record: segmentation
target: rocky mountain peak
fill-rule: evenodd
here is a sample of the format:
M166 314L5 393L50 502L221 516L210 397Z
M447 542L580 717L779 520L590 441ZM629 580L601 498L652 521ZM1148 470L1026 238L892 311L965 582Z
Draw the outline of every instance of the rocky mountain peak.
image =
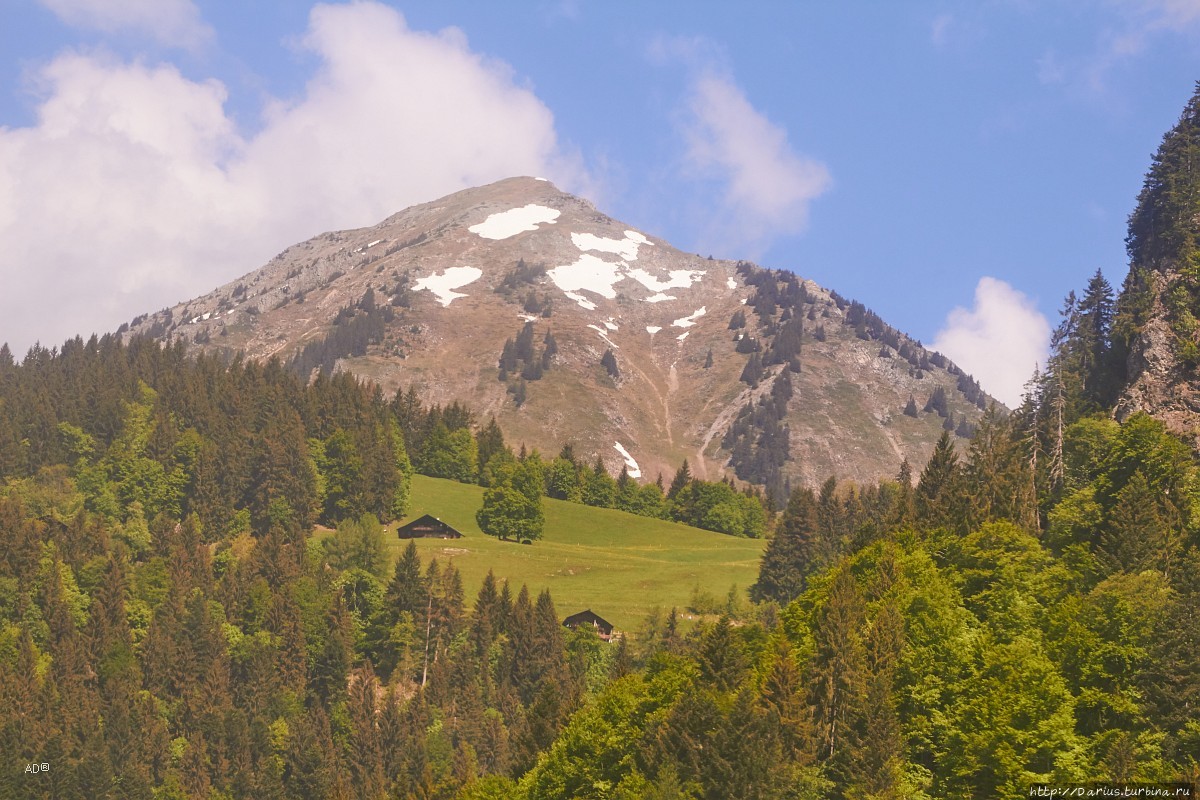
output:
M483 421L494 414L509 439L552 454L569 441L579 453L645 478L672 473L686 457L699 477L733 476L782 491L789 481L817 484L829 476L866 480L893 476L904 459L922 465L944 428L966 436L987 400L976 383L947 360L892 328L867 309L796 275L683 252L648 232L605 215L588 202L537 178L518 176L406 209L369 228L326 233L288 248L260 269L194 300L134 321L129 330L258 359L277 357L302 376L339 368L380 383L386 392L413 386L428 402L464 401Z

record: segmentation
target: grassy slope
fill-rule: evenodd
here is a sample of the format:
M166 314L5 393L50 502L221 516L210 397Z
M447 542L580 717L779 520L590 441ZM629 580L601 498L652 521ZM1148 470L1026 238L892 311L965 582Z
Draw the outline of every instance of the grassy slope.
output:
M502 542L480 532L474 517L482 502L482 488L415 475L412 487L412 511L406 521L429 512L464 532L462 540L415 540L423 561L451 558L462 574L468 602L472 601L489 568L500 578L507 578L515 591L524 582L534 594L549 587L561 617L589 607L621 629L635 629L653 608L686 607L696 586L723 599L734 584L742 594L756 578L764 542L727 536L674 523L549 499L545 500L546 524L544 539L531 545ZM394 558L407 545L392 534L386 540Z

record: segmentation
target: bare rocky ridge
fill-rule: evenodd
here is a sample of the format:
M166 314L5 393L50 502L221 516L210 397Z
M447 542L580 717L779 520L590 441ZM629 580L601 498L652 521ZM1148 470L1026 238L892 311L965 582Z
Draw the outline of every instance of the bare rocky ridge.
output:
M370 228L322 234L285 250L263 267L202 297L134 321L128 333L147 333L202 348L289 361L306 345L330 335L339 310L358 303L369 288L380 306L399 302L383 336L360 355L341 359L339 366L380 384L387 393L414 385L427 403L466 402L483 421L494 414L508 439L553 455L569 440L583 457L599 455L614 473L627 463L615 445L624 446L645 479L670 475L686 457L698 476L713 479L730 473L721 440L744 404L769 392L783 365L770 366L755 390L738 380L749 356L737 353L730 318L746 310L748 334L758 336L759 318L745 305L755 290L744 280L752 266L680 252L668 243L608 217L588 203L536 178L512 178L407 209ZM861 481L894 476L905 457L919 470L942 430L943 418L934 413L902 414L910 395L921 408L937 386L945 389L952 418L976 422L981 410L958 390L958 370L951 364L918 369L877 340L860 338L844 323L846 310L833 293L806 280L806 333L787 416L791 456L783 471L795 483L817 485L830 475ZM527 384L527 401L518 408L497 370L505 339L515 338L527 320L533 322L538 350L550 330L559 348L544 376ZM520 261L547 270L507 295L495 291ZM551 304L550 317L523 310L528 291ZM613 380L599 362L608 348L616 355L620 378ZM823 343L810 335L818 324L827 332Z
M1194 369L1183 363L1178 354L1177 334L1173 332L1165 302L1168 287L1179 278L1176 270L1168 268L1147 274L1148 284L1142 289L1150 299L1145 320L1130 344L1126 367L1128 375L1128 381L1117 403L1114 414L1117 419L1123 421L1134 413L1144 412L1162 421L1172 432L1190 442L1193 447L1200 450L1200 387L1196 382Z

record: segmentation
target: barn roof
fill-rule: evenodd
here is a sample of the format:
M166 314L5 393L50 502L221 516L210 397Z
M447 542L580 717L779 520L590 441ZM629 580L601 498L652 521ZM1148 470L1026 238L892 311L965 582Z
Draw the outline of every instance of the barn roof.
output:
M447 523L429 514L425 514L396 529L399 538L412 538L432 532L434 536L439 536L449 538L460 538L463 534Z
M581 624L590 624L596 627L610 631L613 629L613 625L609 622L601 617L590 609L585 610L569 616L564 619L563 625L567 627L574 627Z

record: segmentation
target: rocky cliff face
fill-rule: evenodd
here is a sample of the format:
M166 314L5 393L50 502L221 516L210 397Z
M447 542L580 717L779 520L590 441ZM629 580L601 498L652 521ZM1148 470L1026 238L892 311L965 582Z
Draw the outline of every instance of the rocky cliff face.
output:
M260 269L193 301L135 320L128 330L257 359L278 357L306 376L320 368L341 367L380 384L386 393L412 386L428 402L466 401L482 421L494 414L509 440L553 454L569 441L580 455L600 456L613 472L625 466L644 480L671 473L686 458L697 476L712 479L736 473L749 480L817 484L830 475L861 481L893 476L904 458L920 468L944 426L967 432L989 399L951 363L891 328L868 310L792 273L773 273L746 263L702 258L601 213L589 203L536 178L513 178L402 211L371 228L324 234L289 248Z
M1200 363L1200 146L1200 91L1189 102L1176 126L1166 134L1150 168L1129 225L1128 246L1131 268L1118 301L1118 312L1114 330L1114 345L1125 350L1125 374L1120 377L1123 388L1115 413L1120 420L1139 410L1163 420L1169 428L1200 446L1200 387L1196 368Z

